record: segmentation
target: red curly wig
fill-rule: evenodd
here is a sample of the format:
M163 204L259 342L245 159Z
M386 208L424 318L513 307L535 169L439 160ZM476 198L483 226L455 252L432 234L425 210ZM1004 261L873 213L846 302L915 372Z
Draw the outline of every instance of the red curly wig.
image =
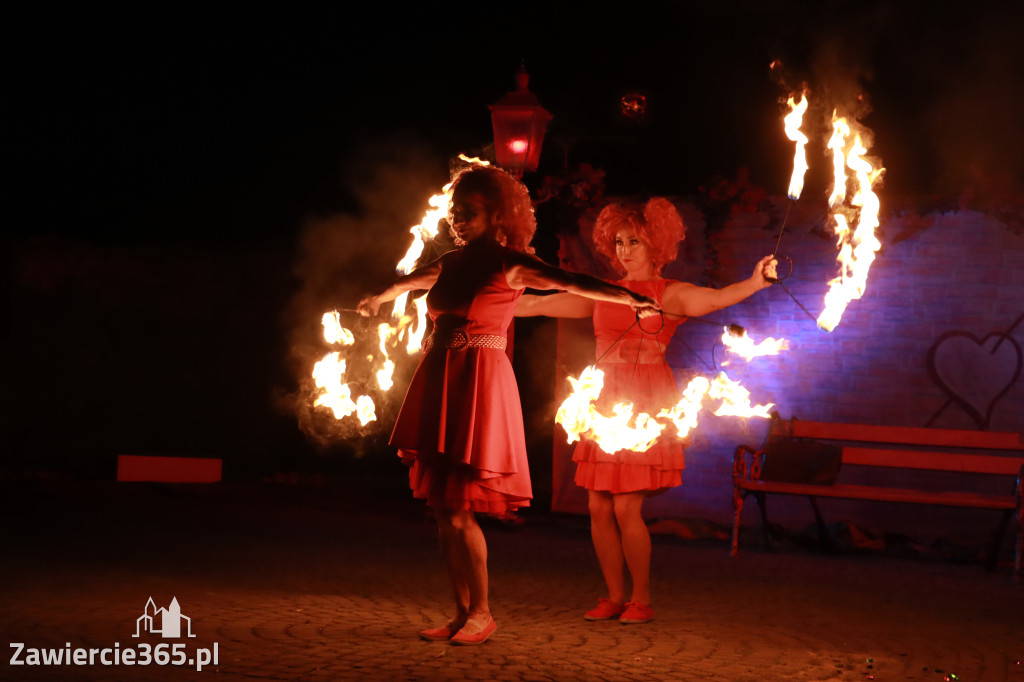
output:
M472 165L465 168L457 173L452 184L448 218L449 224L454 224L451 211L455 195L472 195L480 197L491 216L492 223L497 227L496 238L499 243L513 250L528 253L534 252L530 244L536 229L536 222L533 203L525 186L504 170L491 166ZM452 228L452 237L457 245L465 245Z
M625 227L632 228L646 247L657 270L676 259L678 243L684 239L686 228L678 211L670 201L662 197L653 197L644 204L634 203L616 203L606 206L597 216L593 236L593 240L597 251L608 258L616 271L626 274L616 255L615 242L616 232Z

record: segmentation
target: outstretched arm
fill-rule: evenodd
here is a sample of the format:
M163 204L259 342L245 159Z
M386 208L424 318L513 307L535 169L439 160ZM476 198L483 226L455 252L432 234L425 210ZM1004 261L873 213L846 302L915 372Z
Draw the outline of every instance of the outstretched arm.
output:
M771 286L769 279L777 278L776 270L777 260L772 256L767 256L759 261L751 277L746 280L729 285L721 289L702 287L682 282L672 282L666 288L663 298L663 305L666 313L698 317L738 303L764 288Z
M525 294L520 297L515 313L516 317L542 316L564 318L583 318L592 317L594 305L594 300L574 294L562 292L548 295L541 295Z
M437 280L441 269L442 256L434 261L396 279L386 288L377 294L364 297L359 303L357 307L358 312L365 317L376 315L381 304L395 299L404 292L431 288Z
M524 254L515 254L506 269L506 277L510 286L514 288L555 289L589 299L625 304L639 310L642 317L645 313L652 314L661 308L654 300L625 288L588 275L566 271L548 264L535 257Z

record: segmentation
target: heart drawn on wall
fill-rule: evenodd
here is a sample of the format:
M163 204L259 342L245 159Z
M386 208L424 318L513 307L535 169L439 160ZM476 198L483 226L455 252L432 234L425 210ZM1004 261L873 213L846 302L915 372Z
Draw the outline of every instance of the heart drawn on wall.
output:
M940 387L975 419L981 428L987 428L994 405L1019 378L1022 368L1022 349L1014 338L1004 333L992 333L980 340L969 332L953 331L940 336L930 350L928 360L930 371Z

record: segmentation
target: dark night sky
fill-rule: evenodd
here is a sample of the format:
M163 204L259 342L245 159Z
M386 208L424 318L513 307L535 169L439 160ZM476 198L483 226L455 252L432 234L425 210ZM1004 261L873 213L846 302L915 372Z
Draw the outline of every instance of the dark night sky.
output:
M1024 155L1018 126L1024 98L1024 62L1018 36L1024 14L1001 3L847 2L803 3L773 0L757 3L624 3L603 15L582 6L493 5L493 10L405 12L383 5L329 14L124 16L63 16L58 27L39 18L11 28L26 40L9 60L9 148L19 179L13 196L26 210L13 229L22 234L50 233L92 240L228 238L291 234L307 214L326 214L355 207L346 179L366 161L365 148L396 138L428 148L440 166L459 151L480 152L491 138L488 106L510 89L521 59L526 59L533 91L553 116L541 170L587 161L606 167L610 191L688 194L709 177L748 165L754 182L776 195L785 192L792 146L781 134L783 88L768 72L771 59L782 58L789 83L808 82L813 103L864 93L874 111L861 121L876 133L874 152L887 167L886 191L908 195L959 193L966 181L964 159L1020 180ZM616 98L631 90L647 95L650 113L641 125L617 117ZM972 119L966 105L974 98L981 114Z
M766 1L754 3L621 3L603 15L589 7L479 4L464 14L451 4L411 12L380 3L355 10L351 3L323 13L214 14L214 10L103 14L95 9L10 17L6 27L4 97L8 209L0 251L12 268L12 296L0 296L12 333L0 335L15 362L0 421L1 449L38 468L42 452L69 467L110 467L112 452L230 455L235 476L273 466L294 466L308 444L295 425L311 402L293 394L323 350L317 342L322 311L352 305L368 287L389 277L428 198L448 180L447 161L460 152L479 155L492 140L488 107L511 89L522 59L531 73L531 89L553 116L538 172L527 183L586 161L606 169L609 193L692 195L703 182L746 165L752 181L778 197L786 192L794 151L780 125L788 92L767 67L781 57L790 89L806 80L813 105L805 120L823 134L831 104L866 96L860 107L886 170L882 209L897 205L895 195L941 197L951 207L969 179L969 162L990 176L1005 173L1020 192L1024 161L1021 9L999 9L1003 3L827 2ZM617 100L629 91L648 97L648 116L639 124L618 117ZM831 167L812 151L806 196L825 196L813 169ZM64 411L57 429L47 409L59 384ZM543 221L537 237L551 246L551 226Z

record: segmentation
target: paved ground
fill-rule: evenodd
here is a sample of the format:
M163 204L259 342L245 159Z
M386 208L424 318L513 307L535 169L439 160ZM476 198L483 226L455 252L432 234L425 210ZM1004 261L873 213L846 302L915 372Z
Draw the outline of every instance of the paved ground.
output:
M246 483L188 486L58 481L0 482L5 514L0 599L0 632L7 643L23 642L27 649L126 648L181 642L188 657L216 644L219 660L199 673L189 666L1 666L0 679L16 679L519 680L945 680L1024 681L1024 586L1013 583L1008 565L989 573L980 565L862 555L828 555L795 549L771 552L751 548L730 561L723 541L688 541L662 535L655 538L653 574L657 621L641 626L586 622L580 617L602 591L584 520L532 512L519 527L487 525L497 633L481 648L419 641L417 630L444 622L449 599L432 523L399 483L360 478L323 486ZM165 641L152 634L132 638L149 597L161 608L176 598L196 637Z

